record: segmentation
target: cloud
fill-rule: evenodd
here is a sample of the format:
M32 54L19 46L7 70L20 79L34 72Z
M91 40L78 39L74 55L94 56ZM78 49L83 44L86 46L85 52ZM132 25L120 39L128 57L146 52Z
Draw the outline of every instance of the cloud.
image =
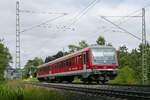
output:
M120 32L120 30L111 24L105 21L98 16L103 15L109 16L122 15L127 15L140 8L148 4L150 2L147 0L101 0L93 7L83 16L78 20L70 27L67 26L72 22L74 17L78 14L92 1L90 0L20 0L20 8L23 10L29 10L39 12L52 12L63 13L61 12L69 13L69 15L60 18L54 21L48 23L39 27L37 27L27 32L21 33L21 62L23 66L26 63L28 59L32 59L35 57L41 57L44 59L46 56L55 54L58 50L63 50L63 47L66 51L69 44L77 44L81 40L86 40L90 44L95 44L98 36L101 35L105 37L107 41L112 43L114 47L118 48L121 45L128 45L129 49L136 48L141 41L137 40L133 37L126 33ZM0 38L5 38L5 43L8 47L15 61L15 21L16 15L15 6L16 0L1 0L0 3L0 13L1 11L0 18L1 16L0 23L1 28L0 33ZM52 19L60 15L57 14L35 14L21 13L20 16L21 30L30 28L32 26L37 25L49 19ZM125 20L125 22L119 26L124 28L138 36L141 37L141 19L121 18L110 18L108 19L117 24L119 24L121 20ZM150 40L150 35L148 34L150 31L150 18L149 20L150 11L147 7L146 12L147 39ZM136 15L141 13L140 11L134 14ZM112 30L119 31L114 33Z

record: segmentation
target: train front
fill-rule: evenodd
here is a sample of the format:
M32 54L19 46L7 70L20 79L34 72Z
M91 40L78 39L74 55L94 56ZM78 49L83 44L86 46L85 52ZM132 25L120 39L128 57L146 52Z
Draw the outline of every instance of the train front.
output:
M117 76L117 71L118 65L117 54L115 48L114 48L110 46L103 46L99 47L100 46L96 47L91 47L91 57L92 55L91 64L92 62L91 66L93 74L92 78L98 82L99 82L99 81L104 83L109 80L112 79Z

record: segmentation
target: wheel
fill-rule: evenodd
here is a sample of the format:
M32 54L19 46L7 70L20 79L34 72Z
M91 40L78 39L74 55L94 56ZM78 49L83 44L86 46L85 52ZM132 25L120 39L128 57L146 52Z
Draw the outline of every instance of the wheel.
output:
M106 80L101 81L102 84L105 84L106 82Z
M87 79L82 79L83 84L85 84L89 81Z
M100 81L98 80L95 82L98 84L100 84Z
M73 79L71 78L67 81L70 83L72 83Z

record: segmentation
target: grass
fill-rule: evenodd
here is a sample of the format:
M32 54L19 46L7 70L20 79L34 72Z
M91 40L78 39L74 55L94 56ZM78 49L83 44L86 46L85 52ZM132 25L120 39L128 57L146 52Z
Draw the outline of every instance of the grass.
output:
M24 79L23 81L28 82L40 82L36 79L38 78L26 78L28 79Z
M59 93L53 90L50 90L46 88L39 87L28 84L23 84L22 82L18 81L10 81L0 84L0 100L64 100L62 96L63 95L57 94Z

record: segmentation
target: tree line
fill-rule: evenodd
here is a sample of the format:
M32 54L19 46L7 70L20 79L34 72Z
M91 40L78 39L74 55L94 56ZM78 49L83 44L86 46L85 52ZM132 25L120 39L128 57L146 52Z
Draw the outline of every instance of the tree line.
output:
M129 51L127 47L124 45L119 47L119 49L117 51L119 65L118 76L113 80L109 82L111 83L120 83L125 84L123 83L136 84L141 84L142 82L142 44L139 44L138 48L133 49ZM51 61L68 54L79 50L83 48L87 47L90 45L84 40L80 41L77 46L72 44L68 45L69 51L67 52L62 51L58 51L55 55L49 56L47 56L43 62L44 63ZM150 45L148 44L146 45L147 51L147 58L148 72L148 80L150 84ZM99 36L96 41L96 44L101 45L105 45L112 46L112 44L110 43L106 43L105 37ZM28 64L30 62L27 62L27 65L24 67L26 68Z
M124 45L119 47L119 48L117 51L119 65L118 76L113 80L109 82L111 83L122 83L137 84L141 84L142 82L142 44L138 44L140 45L138 47L131 50L127 50L129 49ZM36 57L33 59L28 60L24 67L23 72L24 73L23 76L24 78L28 78L31 76L36 77L37 66L38 66L44 63L51 61L68 54L79 50L83 48L87 47L90 45L85 41L83 40L79 42L78 45L74 45L72 44L68 45L69 51L67 52L62 51L58 51L55 55L49 56L48 56L43 60L42 58ZM10 67L10 63L12 63L12 57L8 49L1 40L0 42L0 80L4 80L3 76L4 74L4 70L8 67ZM146 46L147 54L147 58L148 72L148 81L150 85L150 46L148 43ZM107 45L112 46L111 43L106 43L106 40L101 36L100 35L96 41L96 43L99 45Z

